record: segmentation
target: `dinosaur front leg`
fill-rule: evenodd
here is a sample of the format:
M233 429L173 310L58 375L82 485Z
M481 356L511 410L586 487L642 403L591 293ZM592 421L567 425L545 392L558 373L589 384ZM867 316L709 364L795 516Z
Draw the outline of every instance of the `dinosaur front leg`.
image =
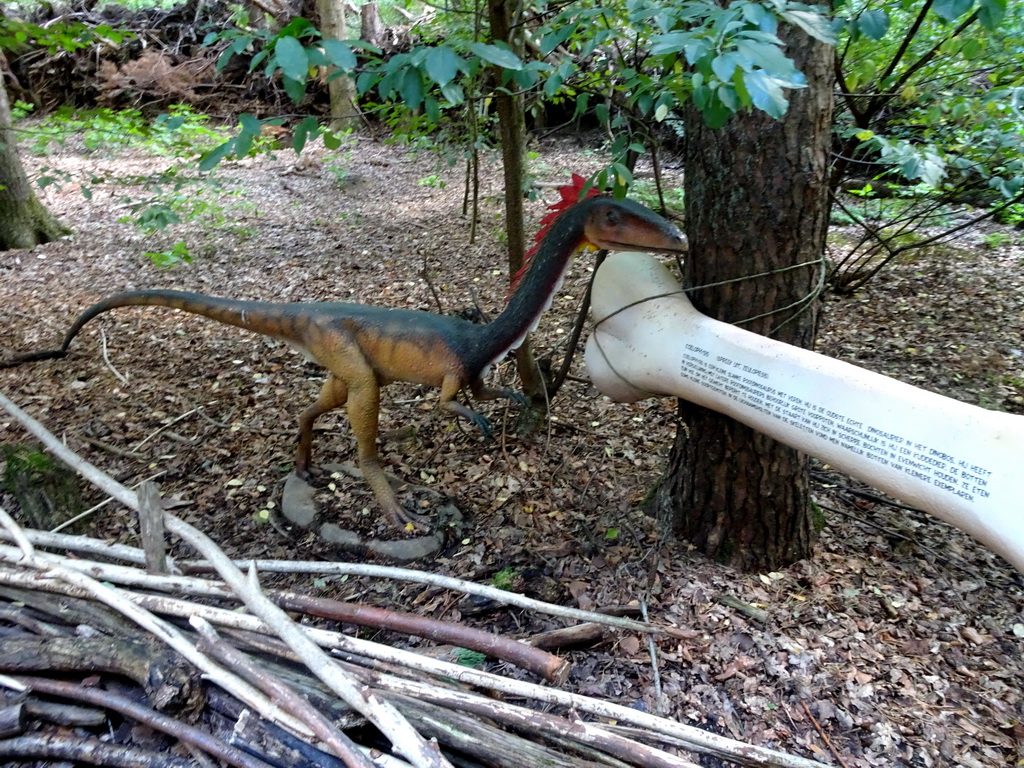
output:
M452 375L446 377L442 383L439 404L442 407L465 418L475 424L488 439L493 435L487 418L461 403L456 398L463 385L462 379ZM473 385L471 389L475 396L477 385ZM480 399L489 399L485 397Z
M494 388L484 385L482 381L478 380L471 385L471 391L474 399L483 401L501 398L509 399L524 407L528 406L528 401L525 395L510 389L500 388Z
M311 451L314 421L321 415L346 404L348 397L348 388L344 380L331 374L323 385L317 400L300 414L299 423L299 438L295 461L296 472L302 477L308 477L311 458Z
M347 405L352 430L357 442L359 468L382 509L397 527L405 529L410 525L421 531L428 530L425 519L406 510L398 500L388 481L379 459L377 444L379 417L379 385L374 381L351 387Z

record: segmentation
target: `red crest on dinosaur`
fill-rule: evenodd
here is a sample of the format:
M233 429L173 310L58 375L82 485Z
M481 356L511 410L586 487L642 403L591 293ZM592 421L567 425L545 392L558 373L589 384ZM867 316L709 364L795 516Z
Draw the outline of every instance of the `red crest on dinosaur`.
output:
M583 193L587 185L587 180L578 174L572 173L572 182L559 188L560 201L548 206L549 213L542 218L539 229L534 238L535 242L532 248L525 254L523 264L511 281L509 293L514 292L522 277L529 268L532 260L538 249L540 243L550 229L554 221L566 210L581 200L601 194L600 190L592 186Z

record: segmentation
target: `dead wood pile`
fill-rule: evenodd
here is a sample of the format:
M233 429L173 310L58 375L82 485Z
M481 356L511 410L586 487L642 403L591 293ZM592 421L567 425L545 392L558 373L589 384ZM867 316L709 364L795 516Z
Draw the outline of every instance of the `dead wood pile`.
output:
M0 394L0 405L68 466L139 515L142 550L82 537L26 530L0 508L0 564L0 760L70 760L110 766L184 766L213 757L233 766L500 766L638 766L696 768L691 757L703 754L739 764L823 768L821 763L742 743L630 708L561 690L570 672L567 662L543 649L623 628L648 633L673 632L673 628L550 605L500 590L416 571L346 563L234 563L202 532L164 510L154 484L145 482L136 494L75 455L41 425ZM367 606L260 588L257 573L283 569L407 579L454 589L584 622L546 637L511 639L461 625ZM417 653L311 625L312 617L418 636L438 644ZM203 560L175 563L165 554L165 531L199 552ZM518 679L476 668L486 656L519 668ZM474 667L449 661L466 655L466 650L476 655ZM522 681L526 675L548 685Z
M67 7L43 4L19 13L20 19L46 28L54 23L79 24L93 30L106 26L129 35L119 42L99 32L92 44L70 51L30 42L14 52L8 51L6 67L0 57L0 68L11 99L33 104L38 112L48 112L60 106L126 108L158 112L173 104L185 104L212 115L249 111L261 116L295 111L277 80L268 80L260 69L250 73L246 57L235 57L221 72L216 69L217 59L232 41L203 45L206 34L233 28L237 3L191 0L171 8L156 8L134 11L112 4L98 5L91 0L78 0ZM327 109L326 85L313 80L301 108L306 113L321 113ZM302 7L277 9L282 3L273 3L281 18L307 14L310 10ZM260 5L248 5L254 24L260 24L264 12Z

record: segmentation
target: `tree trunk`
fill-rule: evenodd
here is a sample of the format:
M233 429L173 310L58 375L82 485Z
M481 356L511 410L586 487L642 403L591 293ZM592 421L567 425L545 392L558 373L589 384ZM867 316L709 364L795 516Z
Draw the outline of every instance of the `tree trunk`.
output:
M685 117L686 140L685 193L690 254L686 261L686 285L700 286L776 270L822 258L828 218L827 165L832 109L832 49L790 28L788 53L807 77L808 88L790 92L790 109L778 122L760 112L736 115L722 129L709 130L697 109L689 108ZM654 498L663 520L672 520L676 532L712 558L749 570L779 568L810 555L814 537L807 459L801 454L718 413L680 401L680 424L665 476ZM805 348L813 348L817 316L816 294L823 266L818 263L691 292L691 298L699 310L726 322L744 322L744 328Z
M356 102L357 95L354 82L349 76L339 76L329 81L328 88L330 107L330 119L328 125L333 132L338 133L348 130L357 131L360 126L360 114ZM341 40L347 37L345 3L341 0L316 0L317 13L319 17L320 29L325 38L331 38Z
M8 98L0 77L0 250L31 247L54 240L72 232L57 221L36 198L17 152L17 147Z
M522 268L526 245L524 226L524 208L526 140L525 114L522 95L514 93L515 85L505 89L500 86L500 70L494 69L494 105L498 117L500 146L503 164L505 196L506 244L511 277ZM522 56L525 48L521 35L521 27L514 23L520 4L517 0L487 0L491 39L506 42L515 54ZM532 403L542 407L545 403L544 381L538 370L528 336L516 351L517 366L525 394Z

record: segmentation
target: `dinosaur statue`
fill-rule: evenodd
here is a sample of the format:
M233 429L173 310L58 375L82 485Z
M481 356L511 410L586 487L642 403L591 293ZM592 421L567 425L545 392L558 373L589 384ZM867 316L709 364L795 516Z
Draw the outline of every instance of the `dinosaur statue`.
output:
M426 528L422 519L403 508L387 481L377 450L380 387L397 380L441 388L439 406L468 419L489 435L488 420L454 398L467 387L476 401L504 397L520 401L518 393L486 386L483 380L491 366L520 344L549 306L575 253L586 245L599 249L678 253L685 250L685 239L675 226L639 203L597 195L568 206L551 224L504 310L491 322L483 326L460 318L416 310L395 309L352 303L282 303L241 301L171 290L145 290L120 293L94 304L75 320L59 349L28 354L0 363L0 369L32 361L62 358L83 326L95 317L114 308L130 306L160 306L174 308L285 341L330 371L317 400L300 415L295 467L298 474L308 478L314 422L321 415L345 404L357 443L359 468L384 512L398 527Z

